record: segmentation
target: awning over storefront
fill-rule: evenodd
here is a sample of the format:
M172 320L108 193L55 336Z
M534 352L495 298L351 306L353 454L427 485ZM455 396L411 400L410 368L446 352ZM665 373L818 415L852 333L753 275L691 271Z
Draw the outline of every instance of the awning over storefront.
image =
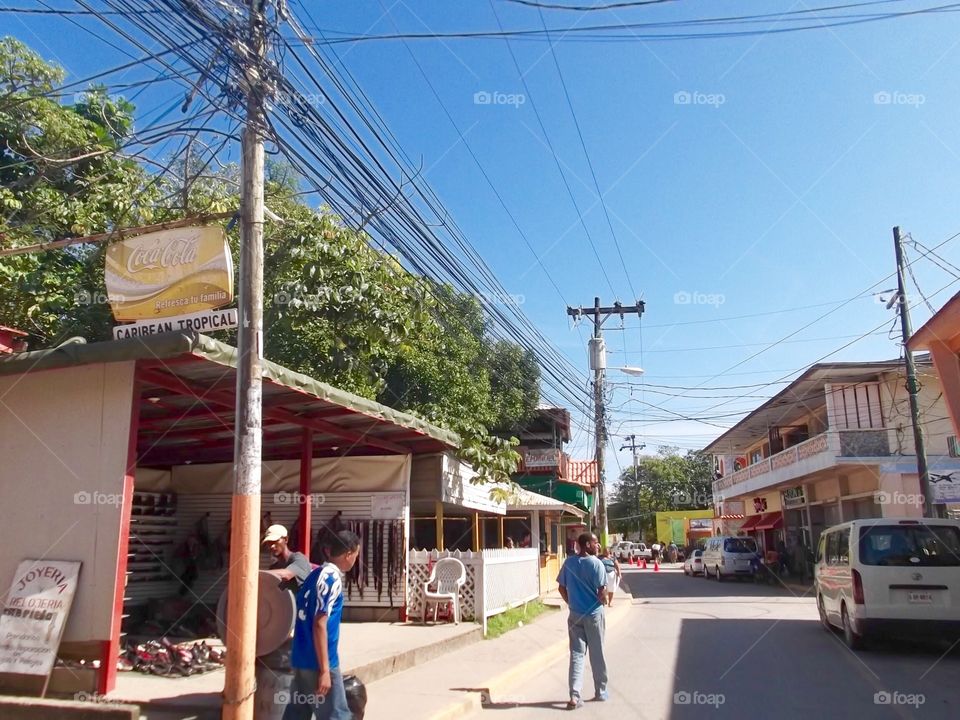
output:
M507 511L523 511L527 512L546 511L564 512L574 515L582 520L586 512L575 506L525 489L519 489L511 496L507 503Z
M756 526L761 520L764 516L762 515L753 515L748 518L740 528L740 530L745 531L751 531L756 529Z
M754 525L753 529L758 531L767 530L772 530L781 529L783 526L783 516L781 512L761 514L759 521Z
M579 485L568 483L558 480L555 474L545 475L515 475L514 480L522 487L537 493L578 507L588 512L592 506L593 499L592 494Z

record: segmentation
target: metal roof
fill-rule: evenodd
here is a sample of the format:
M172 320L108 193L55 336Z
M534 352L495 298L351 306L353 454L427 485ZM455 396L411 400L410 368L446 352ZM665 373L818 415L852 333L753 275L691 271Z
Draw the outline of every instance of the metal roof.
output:
M196 332L187 332L95 343L72 342L56 348L0 357L0 375L11 375L91 364L134 361L140 401L137 453L140 466L167 466L191 463L231 462L233 458L237 349ZM269 361L264 361L263 404L263 460L300 458L306 429L312 430L313 457L382 454L421 454L457 448L459 436L417 417L339 389Z
M571 513L583 519L585 512L577 507L538 493L518 487L514 489L507 503L507 511L526 511L551 510Z
M872 381L882 374L902 370L903 362L898 360L886 361L823 363L812 365L789 385L749 414L706 447L703 452L718 454L735 454L743 451L758 440L767 437L769 428L786 426L825 406L826 398L823 392L823 386L828 383L852 383ZM917 358L918 365L929 364L929 356Z

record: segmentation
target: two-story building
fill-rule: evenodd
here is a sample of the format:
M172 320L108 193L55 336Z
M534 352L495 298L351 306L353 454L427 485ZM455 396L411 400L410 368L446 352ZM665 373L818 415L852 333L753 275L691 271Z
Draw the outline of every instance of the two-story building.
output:
M877 362L816 363L786 387L705 448L715 457L716 478L712 488L718 517L730 518L729 507L743 508L743 520L737 519L736 533L754 536L763 549L776 548L781 540L790 548L815 547L821 532L831 525L854 518L923 516L924 501L919 484L904 367L901 360ZM933 489L939 502L960 502L960 483L950 482L950 473L960 473L957 444L937 375L928 356L916 359L921 386L919 402Z

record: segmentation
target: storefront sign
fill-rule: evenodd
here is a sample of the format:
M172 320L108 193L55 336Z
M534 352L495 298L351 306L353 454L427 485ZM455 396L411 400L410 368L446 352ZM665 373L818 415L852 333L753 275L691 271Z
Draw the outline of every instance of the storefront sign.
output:
M19 565L0 616L0 673L10 673L45 676L51 672L76 589L81 563L77 561L24 560Z
M124 339L177 331L188 331L207 332L238 327L238 310L234 308L223 310L213 310L175 317L145 321L115 326L113 330L114 339Z
M803 486L797 486L783 491L782 494L782 504L785 509L791 509L802 506L806 504L805 495Z
M108 296L115 319L119 321L133 321L186 315L225 306L233 302L233 262L224 232L219 226L204 226L160 231L125 239L108 246L106 259L105 280Z
M557 448L535 449L524 448L522 451L524 465L526 469L533 469L554 468L558 466L558 452Z
M755 512L759 513L766 512L768 508L768 503L766 499L762 497L758 497L753 499L753 503Z
M689 531L701 531L712 532L713 524L713 519L689 519Z

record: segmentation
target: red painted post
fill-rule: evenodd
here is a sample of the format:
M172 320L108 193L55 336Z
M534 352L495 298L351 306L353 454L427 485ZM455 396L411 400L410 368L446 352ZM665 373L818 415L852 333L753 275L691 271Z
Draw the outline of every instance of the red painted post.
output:
M300 544L299 550L309 559L310 553L312 514L311 479L312 475L313 431L309 428L303 428L300 469L299 510Z

